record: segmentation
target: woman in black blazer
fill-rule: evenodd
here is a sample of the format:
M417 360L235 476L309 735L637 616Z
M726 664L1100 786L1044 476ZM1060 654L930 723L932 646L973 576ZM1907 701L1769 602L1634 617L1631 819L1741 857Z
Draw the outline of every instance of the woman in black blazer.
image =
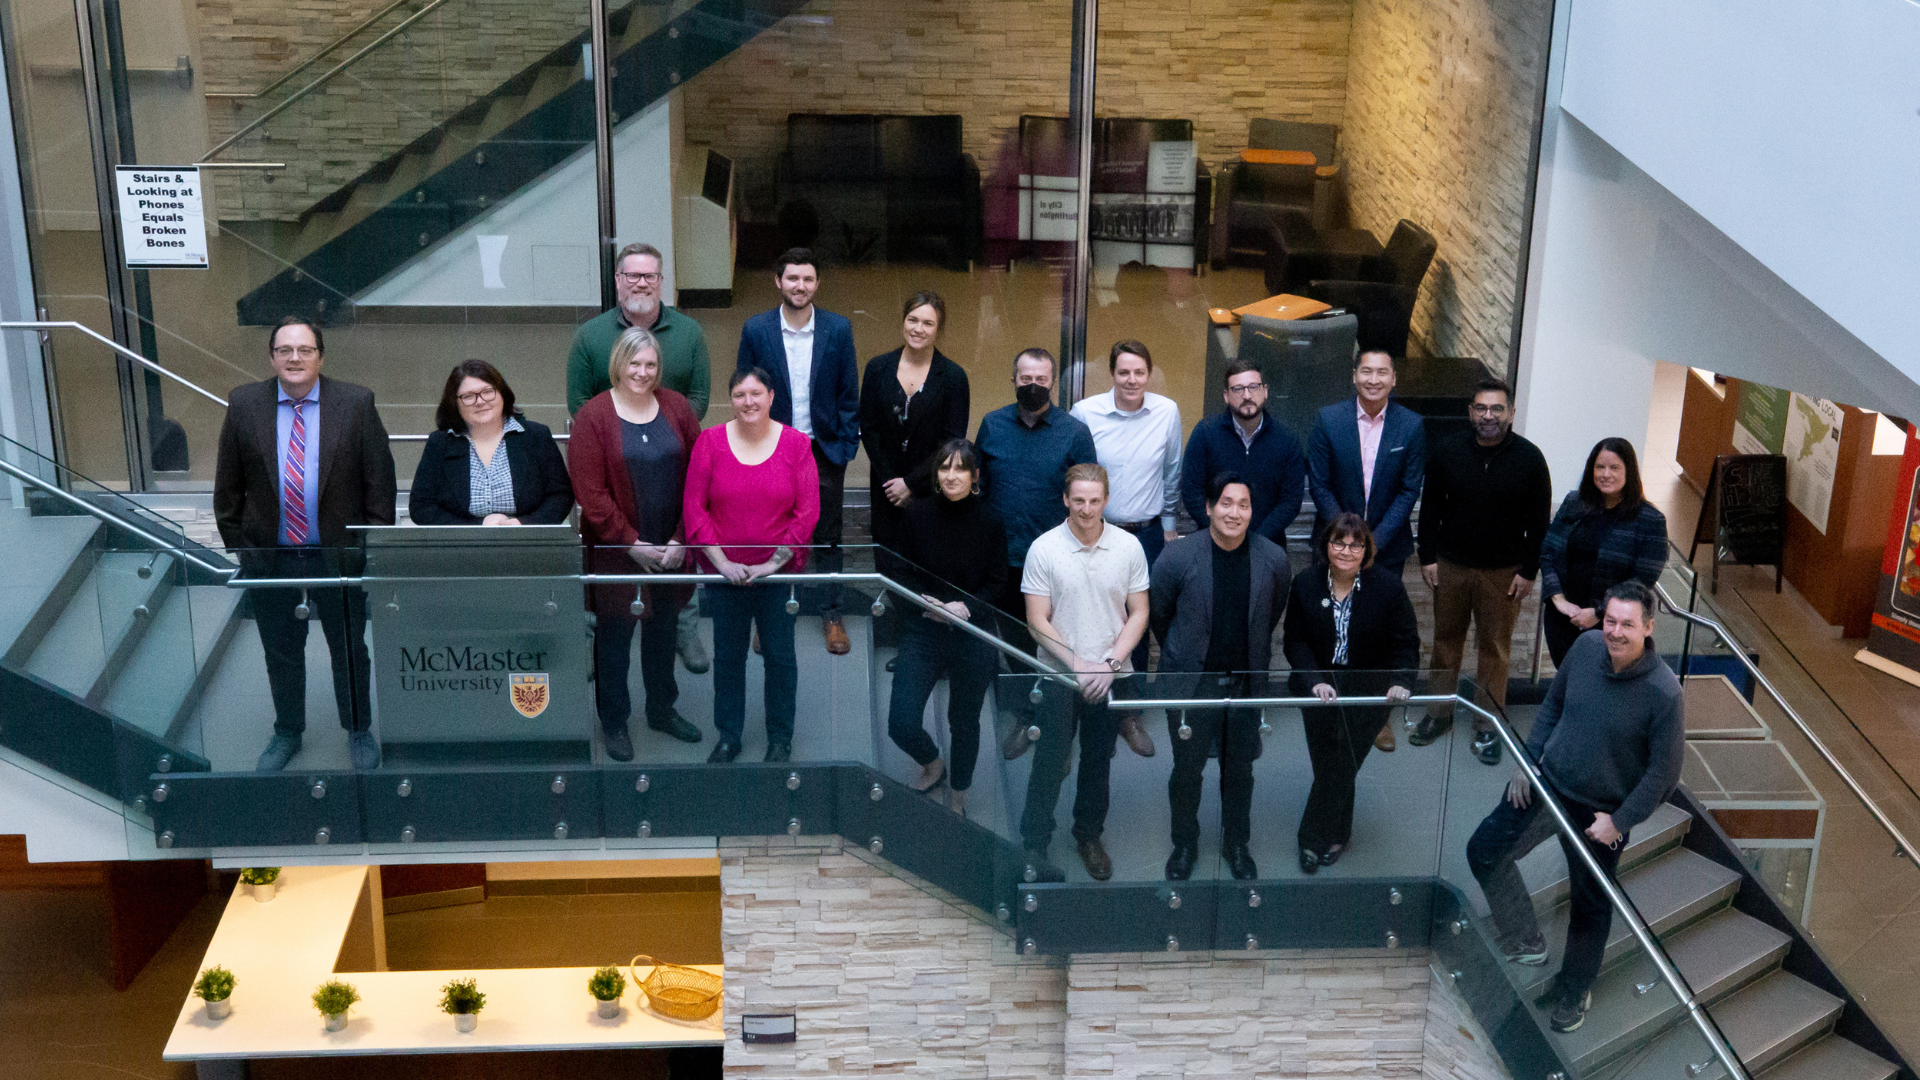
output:
M556 524L566 522L574 500L565 463L547 426L528 420L514 411L515 396L499 372L484 360L470 359L457 364L448 377L436 415L437 430L428 437L415 474L409 498L409 517L419 525L489 525Z
M1372 566L1376 547L1370 530L1361 516L1344 512L1330 522L1314 564L1293 579L1285 616L1283 646L1290 666L1290 692L1334 703L1340 694L1406 699L1419 661L1419 633L1414 609L1397 574ZM1302 712L1314 778L1298 834L1300 867L1309 874L1334 863L1350 841L1357 772L1392 710L1390 706L1308 708Z
M869 359L863 378L859 411L860 435L871 464L872 541L896 555L904 539L905 508L912 499L934 495L933 456L949 440L966 438L970 408L970 388L966 372L934 347L945 318L944 302L936 292L922 291L909 298L903 310L903 348Z

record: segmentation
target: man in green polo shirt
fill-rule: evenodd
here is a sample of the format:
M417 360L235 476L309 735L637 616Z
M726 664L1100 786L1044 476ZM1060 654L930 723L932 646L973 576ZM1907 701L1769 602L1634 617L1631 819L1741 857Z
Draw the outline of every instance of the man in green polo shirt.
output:
M663 256L655 247L637 242L621 249L616 260L616 306L578 327L567 360L568 409L572 416L586 401L611 387L608 372L612 348L622 333L633 326L651 330L660 346L660 385L685 395L696 417L703 417L709 401L710 365L703 329L696 321L661 302ZM681 660L691 674L702 674L710 669L710 659L698 635L697 605L689 604L681 610L676 641Z
M697 417L703 416L709 401L710 373L708 352L702 328L694 319L661 302L662 258L658 249L642 242L623 247L616 261L616 306L580 326L573 340L567 364L568 408L571 416L590 398L609 389L608 364L613 346L624 330L635 326L651 330L660 343L661 385L685 395Z

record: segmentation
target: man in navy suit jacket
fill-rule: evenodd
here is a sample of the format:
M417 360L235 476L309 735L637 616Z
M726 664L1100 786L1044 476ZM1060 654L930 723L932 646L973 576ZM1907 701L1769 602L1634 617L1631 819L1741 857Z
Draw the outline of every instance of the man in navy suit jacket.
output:
M776 282L783 299L780 307L749 318L742 329L736 369L761 368L769 374L773 393L772 418L809 436L819 476L820 516L811 543L827 547L812 554L813 565L822 572L840 571L845 470L861 444L857 416L859 398L858 369L851 323L846 317L817 308L812 302L819 283L815 258L807 248L792 248L776 260ZM841 621L838 586L820 588L820 612L829 653L845 655L851 646Z
M1410 519L1423 484L1426 453L1424 419L1388 398L1397 382L1392 357L1383 351L1365 351L1357 357L1353 377L1357 398L1327 406L1318 413L1308 446L1309 486L1317 511L1316 533L1340 512L1361 514L1373 531L1378 552L1374 564L1398 575L1415 546Z

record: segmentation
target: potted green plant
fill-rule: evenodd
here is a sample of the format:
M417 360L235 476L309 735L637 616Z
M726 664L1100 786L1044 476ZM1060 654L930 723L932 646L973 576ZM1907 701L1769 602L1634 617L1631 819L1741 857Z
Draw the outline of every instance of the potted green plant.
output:
M277 887L276 883L282 869L278 867L250 867L242 870L241 877L242 884L247 885L254 899L259 902L268 902L274 898Z
M348 1025L347 1011L362 998L351 984L331 979L318 987L312 996L312 1004L326 1018L326 1030L333 1033L342 1030Z
M485 1007L486 995L477 989L477 982L474 978L452 980L441 988L443 993L440 1008L445 1012L453 1016L455 1029L460 1032L470 1032L475 1029L479 1012Z
M617 966L604 966L597 969L589 979L588 990L598 1003L598 1015L602 1018L615 1018L619 1015L620 1004L626 985L626 979Z
M232 973L223 966L215 966L202 970L193 988L193 993L204 1001L208 1018L217 1021L225 1019L231 1012L231 997L236 981Z

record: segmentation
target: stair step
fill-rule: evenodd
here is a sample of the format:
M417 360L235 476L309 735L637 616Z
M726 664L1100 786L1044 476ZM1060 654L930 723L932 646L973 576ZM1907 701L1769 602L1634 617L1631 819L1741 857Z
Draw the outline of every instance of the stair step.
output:
M1844 1007L1844 1001L1787 972L1777 971L1709 1009L1714 1022L1750 1073L1762 1071L1828 1032Z
M479 136L480 122L472 122L448 126L438 144L422 166L422 175L429 176L436 174L457 160L474 152L480 142Z
M1605 973L1593 988L1593 1002L1586 1021L1574 1034L1551 1036L1558 1042L1564 1058L1585 1074L1647 1043L1667 1027L1684 1021L1684 1008L1659 975L1657 964L1635 945L1627 960ZM1680 932L1664 943L1679 973L1703 1003L1742 987L1780 963L1791 942L1786 936L1747 915L1728 909ZM1533 1000L1547 988L1544 984L1528 991L1528 1000ZM1643 995L1637 988L1654 983Z
M503 94L492 102L477 131L477 137L483 141L490 139L502 131L524 114L527 101L526 95L516 94Z
M34 516L26 509L10 508L0 512L0 550L6 551L7 573L0 576L0 652L8 663L23 666L43 635L50 629L68 599L85 579L85 564L81 558L101 525L90 516Z
M151 554L135 552L111 552L101 555L83 583L65 605L53 625L25 665L28 673L84 699L92 694L109 668L135 642L171 581L172 556L162 556L154 564L152 576L140 579L137 568L148 564Z
M1899 1072L1899 1067L1847 1039L1830 1034L1794 1054L1765 1071L1757 1080L1890 1080Z
M206 676L234 631L236 610L242 597L241 591L217 585L173 588L137 648L104 697L107 712L165 741L178 720L191 709Z
M526 96L523 114L540 107L563 91L580 77L580 65L577 59L571 63L554 63L544 66L536 77Z
M344 230L340 212L332 211L310 213L305 220L292 246L292 261L296 262L320 248Z
M1690 924L1729 903L1740 886L1741 875L1689 850L1676 849L1619 876L1619 883L1655 936L1664 936ZM1570 904L1563 903L1541 917L1541 928L1551 950L1548 963L1532 972L1527 991L1538 995L1554 977L1564 953ZM1612 920L1604 963L1619 963L1642 952L1624 918L1617 916Z
M1628 847L1623 851L1619 866L1621 873L1651 860L1681 842L1691 825L1691 818L1684 810L1664 802L1645 822L1632 831ZM1568 897L1568 873L1560 845L1550 840L1519 861L1518 865L1537 910L1547 910Z

